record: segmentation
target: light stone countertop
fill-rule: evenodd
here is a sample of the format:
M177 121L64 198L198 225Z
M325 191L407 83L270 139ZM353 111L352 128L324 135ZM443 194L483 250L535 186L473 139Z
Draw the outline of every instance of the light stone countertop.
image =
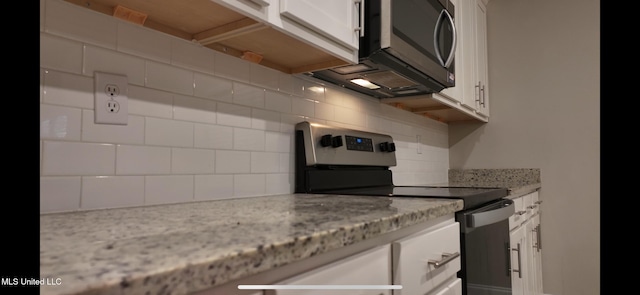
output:
M461 210L463 206L463 200L420 198L290 194L284 195L129 208L50 214L41 214L40 219L40 278L60 279L61 285L41 286L41 294L186 294L220 285L224 283L291 263Z

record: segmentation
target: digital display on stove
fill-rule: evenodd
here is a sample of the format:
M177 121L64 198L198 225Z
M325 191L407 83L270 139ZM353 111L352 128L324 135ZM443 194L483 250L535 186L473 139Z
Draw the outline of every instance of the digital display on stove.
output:
M373 144L371 139L370 138L366 138L353 136L345 135L346 141L346 148L349 150L364 151L373 152Z

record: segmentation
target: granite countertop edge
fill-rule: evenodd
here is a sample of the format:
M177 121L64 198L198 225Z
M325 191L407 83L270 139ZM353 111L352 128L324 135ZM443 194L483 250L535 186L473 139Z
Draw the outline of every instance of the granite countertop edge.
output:
M48 256L73 256L73 249L46 252L41 249L41 276L54 278L66 271L69 275L63 278L63 284L59 286L42 286L40 294L44 295L71 294L188 294L212 288L234 280L266 271L333 250L350 245L461 210L463 206L462 200L448 200L423 198L412 202L425 205L418 209L412 209L378 218L350 223L344 223L340 226L306 234L295 235L285 239L256 241L255 246L233 249L222 254L208 256L204 253L196 255L191 253L183 259L175 259L169 264L165 263L164 267L128 274L113 268L98 279L92 278L71 282L84 274L75 269L43 269L43 259L49 265L53 262ZM132 245L137 241L124 241L129 243L128 247L139 248L136 252L121 252L135 256L141 251L146 251L142 241L146 237L138 239L141 245ZM92 246L87 248L87 257L93 258L103 255L104 249ZM187 248L186 241L180 246L174 251L183 252ZM158 236L154 247L163 246L162 237ZM115 261L89 262L92 263L104 263L110 265L121 262ZM130 264L140 263L139 258L131 258ZM167 234L167 246L175 238ZM213 236L196 239L200 244L208 244L202 240ZM154 209L161 210L169 206L159 205ZM202 233L197 231L190 234L197 235ZM103 213L113 210L120 209L106 209ZM157 257L146 257L151 260ZM158 255L157 259L165 258Z

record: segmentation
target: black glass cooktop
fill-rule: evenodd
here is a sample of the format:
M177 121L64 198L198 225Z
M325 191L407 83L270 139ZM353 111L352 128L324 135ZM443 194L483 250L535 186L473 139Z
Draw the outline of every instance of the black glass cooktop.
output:
M467 187L450 187L428 186L378 186L372 187L333 190L322 192L324 193L354 195L387 196L400 197L419 197L438 198L463 199L464 203L464 209L469 209L496 200L500 199L508 195L508 189L504 188L489 188Z

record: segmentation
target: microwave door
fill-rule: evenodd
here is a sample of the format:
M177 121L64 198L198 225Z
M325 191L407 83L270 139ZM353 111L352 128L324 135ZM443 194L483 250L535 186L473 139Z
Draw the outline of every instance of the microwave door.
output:
M442 9L433 32L435 52L441 66L449 68L454 59L455 51L457 44L457 35L454 20L447 10ZM443 58L441 51L446 50L444 47L449 47L446 62Z

